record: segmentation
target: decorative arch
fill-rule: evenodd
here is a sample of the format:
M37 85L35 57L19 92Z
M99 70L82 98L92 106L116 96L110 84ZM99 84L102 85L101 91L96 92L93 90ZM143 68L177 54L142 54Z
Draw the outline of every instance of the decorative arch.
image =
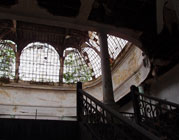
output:
M127 40L122 39L118 37L113 36L108 34L107 36L108 38L107 39L108 43L108 47L110 58L114 59L115 60L118 56L122 50L126 45L128 42Z
M58 54L54 47L46 43L36 42L34 42L29 44L22 50L21 54L20 59L19 76L20 80L26 81L41 82L58 82L59 80L60 61L59 55Z
M93 72L92 75L93 76L96 78L98 78L101 74L101 59L100 57L94 49L89 47L85 47L84 49L83 47L82 54L83 54L85 59L88 60L88 66L89 66L91 67Z
M17 50L17 46L13 41L9 40L0 40L0 78L13 79L15 78L15 69L16 59L15 54Z
M74 48L67 48L64 52L63 56L64 56L65 60L64 58L63 75L63 82L66 83L75 83L79 81L81 81L83 82L92 80L92 70L87 64L82 56L78 50Z

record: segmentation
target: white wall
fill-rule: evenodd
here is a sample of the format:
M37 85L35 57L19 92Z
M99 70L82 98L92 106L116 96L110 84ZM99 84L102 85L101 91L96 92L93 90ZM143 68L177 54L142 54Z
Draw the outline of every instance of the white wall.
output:
M14 115L12 114L21 115L23 116L30 115L33 119L37 109L37 113L39 117L39 115L44 115L51 118L51 117L74 116L76 115L76 96L74 91L61 91L46 89L47 90L41 89L24 88L16 87L0 87L0 114L9 114Z
M136 46L132 46L132 48L120 62L116 68L113 72L112 79L113 79L114 95L115 101L117 101L130 92L130 89L131 85L139 86L146 78L148 75L150 71L150 63L148 63L145 67L143 61L145 56L142 55L142 51L138 48Z

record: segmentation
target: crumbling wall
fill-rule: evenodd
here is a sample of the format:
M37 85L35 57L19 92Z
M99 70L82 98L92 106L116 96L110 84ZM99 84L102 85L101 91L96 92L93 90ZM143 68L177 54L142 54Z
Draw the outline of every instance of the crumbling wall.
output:
M116 68L113 72L112 78L113 80L114 95L115 101L117 101L130 92L130 89L131 85L139 86L146 78L148 75L150 71L150 63L147 63L148 59L144 57L142 53L143 53L138 47L134 46L133 46L129 52L127 54L123 60L119 62L118 66ZM144 63L145 61L145 65Z

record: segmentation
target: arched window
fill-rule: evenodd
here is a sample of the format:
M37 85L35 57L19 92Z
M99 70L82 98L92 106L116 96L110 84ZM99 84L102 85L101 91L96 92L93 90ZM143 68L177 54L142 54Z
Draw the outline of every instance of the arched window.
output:
M119 54L126 45L129 42L126 40L122 39L118 37L113 36L108 34L107 36L108 48L109 54L112 59L116 59ZM89 38L90 36L89 43L90 45L95 48L99 51L100 51L99 43L99 39L97 33L98 32L93 32L89 31Z
M16 57L15 59L16 44L13 42L9 40L0 40L0 77L11 79L14 79L15 75L15 63Z
M92 76L95 76L93 77L98 78L101 74L101 60L100 56L96 53L98 52L93 51L95 50L89 47L85 47L82 52L83 52L84 57L85 59L89 59L88 65L92 68L93 71ZM86 55L87 53L87 56L84 55ZM86 51L86 54L85 53Z
M45 82L58 82L59 80L59 75L60 63L59 56L55 49L50 45L46 43L34 42L36 43L31 43L24 48L21 54L20 59L19 75L20 79L26 81Z
M108 42L108 46L109 54L112 59L116 59L119 54L126 45L128 41L117 37L110 35L106 35L108 36L107 40Z
M86 45L90 47L87 47L82 50L85 51L88 55L88 57L92 66L94 73L95 78L99 77L101 74L101 60L99 55L100 51L99 36L98 38L97 32L95 32L89 31L89 36L90 38L88 42L86 42ZM107 36L108 48L109 53L111 60L114 60L116 59L122 50L126 45L128 42L128 41L108 34ZM111 61L112 64L113 61ZM98 51L98 55L97 53Z
M83 82L92 80L92 70L87 64L77 49L71 48L67 48L64 52L64 57L65 57L64 61L64 65L63 82L66 83L75 83L79 81Z

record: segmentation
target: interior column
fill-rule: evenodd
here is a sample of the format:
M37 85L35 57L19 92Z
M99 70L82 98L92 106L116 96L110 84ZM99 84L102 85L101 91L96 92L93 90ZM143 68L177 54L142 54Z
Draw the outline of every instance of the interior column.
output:
M111 70L109 58L108 47L107 38L107 34L103 32L99 32L101 33L98 33L100 45L101 62L102 76L102 80L103 96L103 102L106 104L114 104L114 101L113 88L111 74Z

